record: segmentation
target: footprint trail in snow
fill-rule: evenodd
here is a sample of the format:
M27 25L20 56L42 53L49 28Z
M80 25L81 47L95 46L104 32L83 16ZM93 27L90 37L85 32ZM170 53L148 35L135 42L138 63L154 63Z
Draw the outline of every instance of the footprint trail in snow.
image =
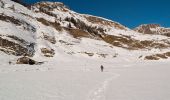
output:
M88 98L87 100L106 100L105 96L105 92L110 82L114 79L120 76L119 74L113 74L113 76L112 77L107 79L99 85L100 86L96 88L89 93Z

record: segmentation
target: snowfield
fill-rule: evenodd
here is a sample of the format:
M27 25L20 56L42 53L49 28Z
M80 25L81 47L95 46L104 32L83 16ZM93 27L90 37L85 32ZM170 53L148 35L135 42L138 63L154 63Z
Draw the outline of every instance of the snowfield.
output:
M111 62L90 60L86 59L83 60L79 59L74 60L68 60L64 61L60 60L55 62L53 61L40 66L16 65L0 65L0 100L170 100L170 79L169 75L170 69L170 65L169 60L153 62L149 61L143 61L129 62L125 61L121 63L119 61L115 61ZM103 73L100 70L100 64L103 64L105 68Z

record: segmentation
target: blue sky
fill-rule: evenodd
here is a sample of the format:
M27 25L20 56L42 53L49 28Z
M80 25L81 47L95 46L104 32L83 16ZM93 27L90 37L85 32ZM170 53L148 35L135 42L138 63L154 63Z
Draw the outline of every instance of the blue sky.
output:
M120 23L130 28L133 28L141 24L155 23L160 24L165 27L170 27L170 0L45 0L48 1L57 1L62 2L67 5L73 10L77 12L82 13L94 15L104 17ZM25 0L26 3L34 3L38 1L44 1L42 0Z

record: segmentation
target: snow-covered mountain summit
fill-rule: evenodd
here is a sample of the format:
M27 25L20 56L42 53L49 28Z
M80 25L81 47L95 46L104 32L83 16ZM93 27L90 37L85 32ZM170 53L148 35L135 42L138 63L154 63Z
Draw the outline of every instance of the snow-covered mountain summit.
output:
M49 57L56 59L64 57L72 60L72 57L84 59L84 58L91 59L110 59L108 60L117 59L127 59L127 57L131 58L135 60L145 56L146 55L163 52L168 52L170 45L170 41L169 37L157 34L144 34L136 32L116 22L103 18L95 16L84 14L80 14L75 12L71 10L66 6L62 3L58 2L40 2L35 4L30 7L26 7L18 3L14 2L10 0L0 0L0 49L1 53L10 56L21 56L26 55L31 57L38 58L49 59ZM3 55L1 59L5 59Z

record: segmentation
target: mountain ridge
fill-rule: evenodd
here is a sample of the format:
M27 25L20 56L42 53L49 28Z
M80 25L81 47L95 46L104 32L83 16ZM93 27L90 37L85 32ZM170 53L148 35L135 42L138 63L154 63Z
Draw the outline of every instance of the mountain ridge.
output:
M139 56L143 55L143 56L155 53L168 51L168 49L170 46L170 40L167 36L158 34L144 34L140 32L132 30L124 26L117 22L111 21L104 18L99 17L85 14L80 14L75 12L71 10L66 6L62 3L56 2L40 2L35 4L28 8L12 1L8 0L1 0L0 3L0 35L0 46L0 50L8 54L11 54L17 56L21 56L26 55L32 57L41 57L44 59L50 59L47 57L57 58L61 56L67 56L83 57L98 59L114 59L118 56L123 59L129 52L134 53L138 51L138 55L132 55L132 59L137 60ZM144 52L141 55L140 52Z
M170 37L170 28L166 28L161 26L162 25L156 24L145 24L141 25L135 28L134 31L135 31L146 34L157 34L164 35Z

